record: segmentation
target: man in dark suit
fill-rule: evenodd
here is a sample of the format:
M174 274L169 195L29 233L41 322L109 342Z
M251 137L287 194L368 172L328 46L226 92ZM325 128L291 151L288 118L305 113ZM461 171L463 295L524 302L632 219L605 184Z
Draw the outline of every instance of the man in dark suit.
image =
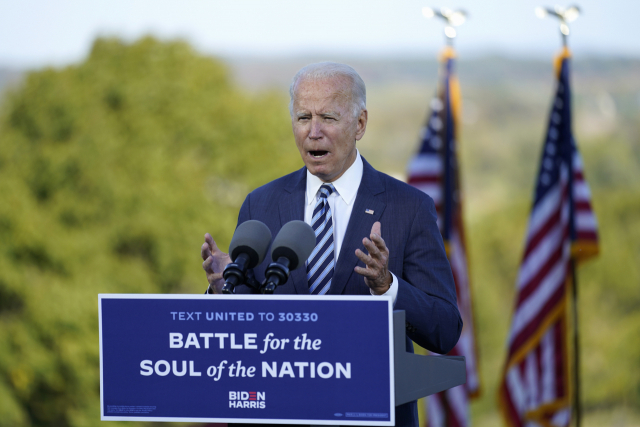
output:
M275 293L296 294L356 294L391 295L395 309L406 311L408 338L436 353L447 353L456 344L463 326L457 307L454 281L437 225L434 203L430 197L406 184L377 171L359 155L356 144L365 134L368 117L364 82L352 68L343 64L319 63L305 67L295 76L290 89L291 100L290 107L294 137L305 167L256 189L248 195L240 210L238 224L251 219L263 221L275 236L283 225L292 220L304 220L316 230L317 246L307 262L306 271L300 268L292 273L287 283L277 289ZM210 293L219 293L223 285L222 272L231 259L221 251L207 232L201 251ZM413 402L396 407L396 426L417 426L417 404ZM266 259L254 271L257 281L263 281L265 268L272 260ZM236 292L250 291L248 287L238 287ZM413 344L408 339L407 350L413 351Z

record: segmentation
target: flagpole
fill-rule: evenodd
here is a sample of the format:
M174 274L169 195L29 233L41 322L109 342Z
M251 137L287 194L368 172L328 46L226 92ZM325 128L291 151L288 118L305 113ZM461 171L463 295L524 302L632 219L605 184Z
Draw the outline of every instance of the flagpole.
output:
M570 261L572 298L573 348L573 383L572 404L575 422L575 427L581 427L582 411L581 401L580 360L580 346L578 316L578 299L577 290L578 284L575 257L572 256ZM563 48L567 49L568 43L568 36L570 32L568 23L574 21L579 16L580 12L579 7L574 5L566 9L556 6L552 9L550 8L536 7L535 14L540 18L544 18L547 16L554 16L560 20L560 30Z
M578 318L578 299L577 290L578 284L576 270L576 262L573 256L570 263L571 267L572 285L572 303L573 339L574 349L573 356L574 373L573 378L574 386L573 401L575 416L575 427L581 427L582 410L581 403L580 382L580 356Z
M432 108L432 114L438 114L444 123L443 129L436 129L436 133L441 133L444 147L449 147L453 142L455 131L455 109L451 104L452 97L451 93L452 81L452 70L450 62L455 57L454 48L454 41L457 35L456 28L466 22L467 12L461 9L454 10L443 7L438 9L423 6L422 13L425 18L438 18L444 21L445 46L440 55L441 71L445 83L437 99L442 99L443 105L438 109ZM459 258L464 249L458 248L456 254L450 251L450 240L454 226L452 218L459 207L454 208L452 200L453 188L457 185L452 176L456 170L455 161L456 153L449 148L442 148L442 153L436 155L443 166L440 177L443 178L440 184L443 196L441 202L443 216L440 228L449 261L454 257ZM429 404L426 425L430 427L439 427L453 425L469 426L469 392L466 384L464 388L464 406L460 401L458 405L452 404L452 399L460 399L460 396L453 397L446 392L438 393L427 398ZM466 265L464 265L465 274L456 274L457 270L452 268L456 288L468 286L468 282L463 281L464 285L459 282L461 276L466 277ZM469 356L460 347L460 342L452 349L452 354ZM468 312L461 309L462 317L466 313L472 318L470 307ZM473 331L472 322L467 325L467 331ZM462 235L462 226L456 230ZM474 391L478 391L478 386L476 381ZM474 353L473 360L477 360ZM475 337L473 343L475 350ZM457 91L454 96L459 96ZM454 123L450 128L449 123Z

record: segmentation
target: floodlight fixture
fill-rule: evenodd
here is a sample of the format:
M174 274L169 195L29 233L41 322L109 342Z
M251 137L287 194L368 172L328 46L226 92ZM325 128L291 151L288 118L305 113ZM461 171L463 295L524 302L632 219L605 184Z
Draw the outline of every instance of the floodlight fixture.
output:
M452 26L459 26L463 24L465 22L466 18L466 14L462 11L456 11L449 14L449 22L450 22Z
M546 17L548 14L547 10L544 8L540 7L536 7L535 9L535 13L537 17L541 19Z
M445 35L450 39L454 39L456 36L457 34L456 29L450 26L446 26L444 30Z
M562 37L564 47L567 45L567 37L570 33L570 29L568 23L575 21L580 16L580 8L576 5L572 5L566 8L557 5L553 7L555 8L535 7L535 15L542 19L548 16L554 16L559 19L560 23L559 27Z
M429 19L435 17L442 18L445 22L445 26L444 33L447 40L447 44L452 44L453 40L457 35L457 31L453 28L462 25L466 20L467 16L467 12L461 9L455 10L443 7L438 9L429 7L422 7L422 13L424 17Z
M576 20L580 14L580 10L578 6L574 5L564 11L564 18L566 22L572 22Z
M435 16L435 12L432 8L428 7L423 7L422 12L424 17L428 19L429 19Z

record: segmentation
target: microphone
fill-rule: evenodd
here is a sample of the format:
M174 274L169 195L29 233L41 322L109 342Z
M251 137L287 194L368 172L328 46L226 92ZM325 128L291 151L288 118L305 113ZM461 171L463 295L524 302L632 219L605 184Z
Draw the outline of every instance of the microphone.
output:
M255 220L249 220L239 225L236 230L231 241L229 251L233 263L228 264L225 268L223 275L225 282L222 292L228 294L233 292L234 287L245 282L245 274L247 270L255 267L263 261L271 241L272 236L268 227L262 222Z
M288 279L290 271L295 269L304 264L315 247L316 243L316 237L312 227L307 224L303 221L296 220L286 223L273 241L271 256L273 261L268 267L265 273L266 278L262 292L265 294L273 294L277 286L284 284Z

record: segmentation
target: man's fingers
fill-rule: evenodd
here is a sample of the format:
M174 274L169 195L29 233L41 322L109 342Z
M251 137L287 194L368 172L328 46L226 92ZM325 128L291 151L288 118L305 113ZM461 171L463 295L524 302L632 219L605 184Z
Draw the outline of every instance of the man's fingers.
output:
M371 241L373 241L379 250L385 252L387 251L386 243L382 237L381 230L381 223L377 220L373 225L371 230L370 237Z
M224 283L223 273L225 266L231 262L229 255L221 251L210 233L205 233L204 238L205 242L201 245L201 256L203 260L202 266L204 270L211 289L213 290L213 293L219 293Z
M363 244L364 246L372 257L377 257L380 253L380 251L376 244L375 244L370 240L366 238L363 239Z
M213 283L213 282L218 280L223 279L223 273L215 273L208 275L208 277L209 283Z
M360 250L358 248L355 253L358 258L367 266L371 268L378 266L371 256L366 254Z
M363 239L363 244L369 253L371 257L379 260L383 263L386 263L386 258L388 258L388 250L386 246L382 240L381 243L373 242L367 238Z
M213 259L214 258L210 257L203 262L203 268L206 274L208 282L211 284L218 280L222 279L223 277L223 273L216 273L213 269Z
M203 243L203 244L201 248L201 256L203 260L205 260L210 257L212 256L209 245L207 243Z
M375 244L378 249L382 252L387 252L388 250L385 242L381 235L381 223L377 221L373 225L371 231L370 238Z
M371 279L376 279L377 275L373 270L360 267L356 266L355 269L356 273Z
M215 241L209 233L206 233L205 236L205 241L208 245L212 253L220 252L220 250L217 246L217 245Z
M213 262L213 261L212 257L209 257L205 258L202 265L203 269L207 272L212 271L211 267Z
M381 236L381 224L379 221L375 221L373 225L371 230L371 234L375 234L379 236Z
M384 240L380 235L373 233L372 233L370 237L371 241L373 241L378 249L382 250L386 250L386 244Z
M222 277L222 273L216 273L213 267L214 261L212 257L208 257L203 263L203 268L209 280Z
M355 269L356 272L364 276L373 280L376 280L384 274L385 267L380 262L368 255L358 249L356 251L356 255L365 265L364 269L363 267L356 266Z
M356 257L365 264L365 267L356 266L354 270L357 273L364 276L365 282L376 294L382 294L388 290L392 280L388 271L388 265L389 251L384 240L381 236L381 224L377 220L372 227L369 240L366 236L363 240L363 244L368 253L367 255L360 249L356 250Z

